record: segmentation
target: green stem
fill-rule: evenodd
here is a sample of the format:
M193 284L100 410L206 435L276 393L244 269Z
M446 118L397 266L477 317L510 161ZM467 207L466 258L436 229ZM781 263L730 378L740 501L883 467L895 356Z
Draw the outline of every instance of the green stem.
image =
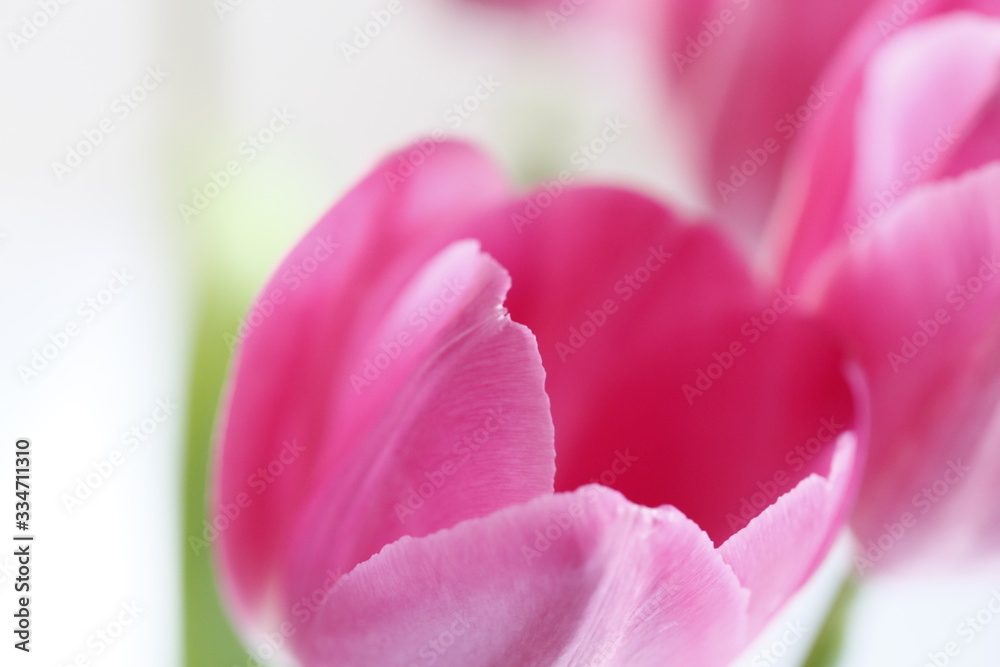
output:
M842 651L847 619L853 602L856 597L860 587L858 580L854 577L848 576L844 581L816 639L802 667L832 667L838 663Z

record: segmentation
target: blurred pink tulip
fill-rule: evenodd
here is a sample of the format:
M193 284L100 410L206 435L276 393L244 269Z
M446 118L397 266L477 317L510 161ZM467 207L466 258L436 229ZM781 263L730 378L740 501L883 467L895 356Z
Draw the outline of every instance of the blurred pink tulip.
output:
M999 439L989 428L1000 403L1000 280L995 280L1000 241L997 173L1000 147L1000 19L968 11L943 11L964 3L927 2L920 19L881 33L861 30L846 44L827 74L840 94L804 130L789 160L769 229L766 264L778 283L803 292L805 302L837 328L864 369L872 399L872 436L868 461L853 525L861 543L858 565L861 572L919 556L957 558L996 552L1000 515L983 489L996 483Z
M743 233L757 234L762 227L779 184L785 159L801 128L837 94L820 74L859 18L876 3L871 0L695 0L691 2L663 1L665 30L656 37L660 45L660 60L671 90L688 118L694 167L701 176L703 195L722 220Z
M995 305L1000 281L992 281L995 251L995 178L986 166L1000 161L1000 4L986 0L888 0L833 3L780 0L723 0L692 2L660 2L662 33L637 32L658 43L671 86L687 110L703 184L719 218L744 237L765 233L759 264L772 281L805 294L805 303L833 323L864 365L873 399L871 454L854 523L862 544L861 569L921 554L971 555L998 541L995 504L965 489L990 487L996 478L999 437L986 434L999 411ZM935 240L918 263L910 255L922 250L907 244L916 230Z
M216 462L215 515L230 518L218 536L217 555L231 608L246 630L282 634L302 664L372 665L449 664L558 664L661 665L666 655L685 664L722 665L737 654L814 569L846 515L861 459L853 426L864 436L864 390L829 331L799 310L799 295L760 283L712 227L686 224L644 196L608 188L543 189L524 199L511 199L487 160L463 145L424 143L388 159L329 212L291 253L258 297L234 367Z
M885 145L904 137L919 144L926 139L917 114L895 128L883 125L901 110L911 110L928 95L936 95L951 124L969 131L957 142L967 147L950 153L946 165L920 169L922 180L950 174L997 157L995 75L990 75L994 49L989 28L954 27L1000 15L1000 5L991 0L847 0L835 3L818 0L644 0L635 4L588 0L571 17L597 15L600 22L586 22L589 29L622 24L658 58L672 100L683 109L689 137L690 159L705 199L717 219L743 237L756 238L775 215L775 197L783 193L783 209L777 216L789 222L788 207L807 207L804 217L832 218L842 214L844 190L876 186L890 174L870 169L903 168L895 158L905 144ZM813 223L808 231L783 229L783 233L803 235L793 242L806 248L798 254L811 255L828 241L826 225ZM550 14L564 11L561 0L476 0L481 3L514 7ZM862 100L867 123L859 119L858 163L854 159L855 146L844 134L855 131L853 114L863 93L873 99ZM954 20L951 29L939 26L908 34L911 29L943 16ZM950 50L950 62L934 62L929 54L943 48ZM817 133L830 143L823 152L799 145L818 141ZM815 176L824 170L823 181L804 188L801 180ZM819 164L804 164L802 154L827 160ZM966 54L971 71L955 73ZM843 183L836 179L852 177L861 182ZM961 99L948 100L950 89ZM807 192L812 202L799 201Z

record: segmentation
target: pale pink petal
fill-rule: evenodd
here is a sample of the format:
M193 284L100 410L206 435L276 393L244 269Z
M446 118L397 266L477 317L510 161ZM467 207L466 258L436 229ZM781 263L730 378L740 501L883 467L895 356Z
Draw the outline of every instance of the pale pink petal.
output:
M826 476L812 474L750 522L748 526L728 539L719 549L724 559L734 570L743 585L751 591L750 631L756 633L812 573L824 556L847 516L858 485L861 459L855 431L839 436Z
M415 274L451 240L464 217L504 197L502 184L493 167L476 152L459 145L427 142L390 157L325 216L293 250L260 293L251 312L236 361L220 431L212 524L226 526L220 531L218 552L226 585L241 616L259 612L289 547L289 539L299 528L297 516L318 490L330 487L334 466L360 443L379 411L386 410L402 365L390 371L375 391L355 392L349 378L374 345L389 342L372 338ZM538 422L534 408L530 415L511 413L506 435L518 438L519 429ZM477 297L498 307L503 278L486 282ZM511 328L502 336L514 346L513 338L529 344L522 330ZM526 387L540 377L536 368ZM391 515L385 522L399 522Z
M1000 551L1000 503L985 501L995 496L1000 473L1000 404L997 405L991 420L971 455L969 476L959 487L954 489L953 496L945 507L941 508L942 515L935 529L935 539L928 545L931 555L950 563L957 563L979 560L985 554L995 557Z
M745 645L748 594L699 528L674 508L647 509L632 504L605 487L590 486L568 494L550 496L465 523L429 537L396 542L343 578L316 617L294 638L296 653L305 665L408 666L412 664L473 665L601 665L634 667L662 665L665 657L678 664L722 665Z
M643 508L602 486L586 486L574 492L545 497L421 539L405 538L391 545L336 583L316 615L306 620L293 641L296 652L305 665L407 665L440 661L444 665L499 664L654 666L665 664L724 665L750 641L772 614L805 581L837 531L850 498L856 456L854 435L843 435L825 476L811 475L717 550L699 527L673 507Z
M882 545L869 556L872 566L911 553L924 538L938 540L938 509L954 498L952 492L967 480L978 447L996 447L996 442L979 445L1000 398L1000 202L1000 166L993 164L952 181L922 186L885 216L885 220L852 248L829 277L827 291L821 306L827 317L840 327L864 365L872 397L872 436L871 449L854 523L864 546L870 540Z

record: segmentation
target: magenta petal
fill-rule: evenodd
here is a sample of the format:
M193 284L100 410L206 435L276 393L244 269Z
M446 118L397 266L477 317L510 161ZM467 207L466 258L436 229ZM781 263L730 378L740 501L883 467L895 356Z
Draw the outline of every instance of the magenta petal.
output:
M553 491L554 468L553 428L544 387L544 373L534 337L525 327L511 322L501 304L510 282L507 274L472 241L451 245L430 262L386 313L383 325L370 332L370 347L354 364L350 377L341 378L341 403L356 413L358 431L345 434L342 447L329 447L317 460L316 489L294 516L297 526L289 540L289 600L294 600L314 589L327 571L346 572L403 535L420 536ZM369 383L360 385L370 358L390 365ZM396 341L398 359L379 341ZM330 433L337 433L339 424L331 424Z
M677 664L722 665L746 644L747 593L702 531L674 508L647 509L632 504L605 487L589 486L572 493L545 497L419 540L406 538L391 545L342 579L315 620L296 639L296 652L305 665L335 664L349 666L427 664L432 659L448 665L573 665L595 660L609 666L662 665L665 655Z
M477 153L461 145L426 143L389 158L333 208L292 251L257 298L237 357L219 437L213 525L219 532L217 552L228 591L240 616L257 615L280 573L292 535L301 528L297 519L319 489L326 492L339 465L348 461L362 441L371 444L371 426L381 414L399 417L400 411L391 407L410 370L444 343L425 338L406 347L407 354L380 372L376 384L359 393L351 380L380 345L394 342L380 337L392 327L385 314L401 307L404 292L428 261L454 238L464 218L505 197L503 185L494 168ZM494 263L462 253L444 261L478 280L474 289L424 333L442 333L462 324L465 316L499 308L507 279ZM538 406L532 405L529 414L512 413L504 428L507 436L545 447L545 429L537 433ZM512 350L520 344L523 353L511 362L529 362L534 344L522 329L510 326L502 336ZM535 397L544 404L540 385L541 369L525 369L524 388L535 386ZM383 526L400 525L393 514L382 517ZM456 417L458 427L469 425Z
M923 186L896 207L866 238L854 246L832 273L822 309L852 343L868 377L872 399L872 432L871 449L854 523L863 541L883 539L881 548L870 551L869 566L901 557L926 538L944 543L949 529L938 511L961 495L954 492L966 482L975 459L995 457L996 440L983 438L1000 399L1000 201L1000 165L991 165L949 182ZM907 524L902 536L894 535L893 525ZM994 498L982 497L969 505L994 502Z

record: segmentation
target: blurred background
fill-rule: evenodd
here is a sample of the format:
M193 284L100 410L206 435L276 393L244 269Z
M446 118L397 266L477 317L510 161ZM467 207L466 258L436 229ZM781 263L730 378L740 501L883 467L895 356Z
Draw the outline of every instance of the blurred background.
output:
M578 179L629 184L694 213L700 210L684 168L684 138L671 122L671 105L655 85L650 61L626 32L589 29L586 5L555 27L537 14L509 14L446 0L401 0L402 11L384 20L385 0L340 0L326 3L267 0L6 0L0 13L5 43L0 48L0 277L6 364L2 379L3 480L13 479L10 452L17 437L32 442L33 650L29 656L4 645L2 664L251 666L271 653L264 647L242 648L218 603L205 518L214 421L232 348L251 297L296 239L385 153L435 131L476 142L504 166L514 188L526 188L570 166L570 155L616 117L627 129ZM965 581L882 581L855 594L840 665L923 664L968 612L989 602L988 574L971 573ZM846 537L814 582L740 663L750 665L802 664L850 567ZM950 665L979 665L1000 653L1000 620ZM14 559L6 546L0 553L0 587L6 619L13 610ZM808 636L778 647L788 623L803 619ZM914 616L914 600L935 602Z

